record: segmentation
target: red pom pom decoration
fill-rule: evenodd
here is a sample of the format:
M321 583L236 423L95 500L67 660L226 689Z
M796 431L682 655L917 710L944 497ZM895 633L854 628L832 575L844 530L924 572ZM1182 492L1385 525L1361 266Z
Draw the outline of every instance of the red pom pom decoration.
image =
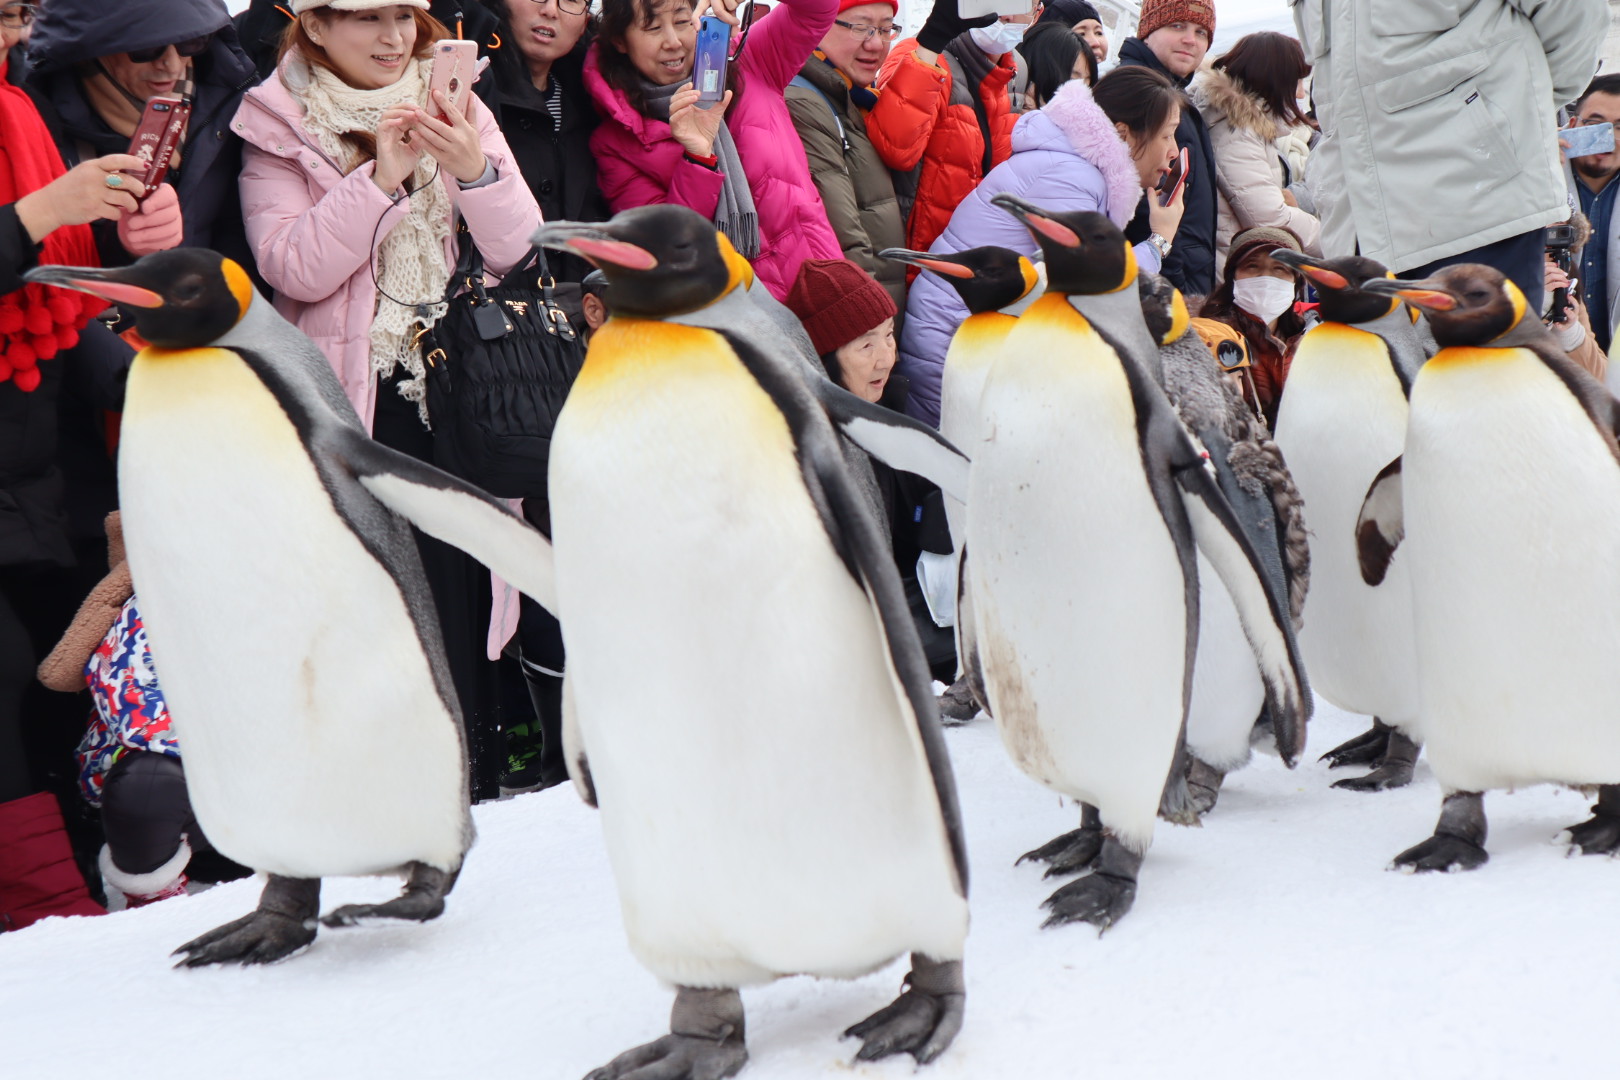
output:
M34 367L37 363L38 358L32 347L23 341L15 341L7 348L4 359L7 365L14 370Z
M23 317L22 310L14 304L0 304L0 335L11 335L21 330L23 326Z
M18 388L24 392L32 392L37 389L41 382L42 378L40 371L36 368L31 368L27 370L20 370L14 373L13 378Z
M81 307L79 299L75 296L65 295L58 291L53 293L47 301L47 307L54 321L59 324L71 323L76 319Z
M25 314L23 329L30 335L35 336L43 335L50 332L54 324L50 313L44 306L34 306L29 308Z

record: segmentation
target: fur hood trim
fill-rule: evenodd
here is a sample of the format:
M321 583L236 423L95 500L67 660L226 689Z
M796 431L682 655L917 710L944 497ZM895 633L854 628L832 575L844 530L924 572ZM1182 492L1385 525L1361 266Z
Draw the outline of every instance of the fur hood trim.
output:
M1122 229L1131 219L1141 198L1142 184L1128 148L1083 81L1071 80L1063 85L1041 110L1063 133L1075 151L1100 171L1107 187L1108 217Z
M1272 115L1259 97L1243 89L1232 77L1222 70L1211 68L1203 74L1191 91L1192 100L1204 115L1207 123L1212 126L1221 118L1210 113L1219 113L1234 128L1253 133L1265 141L1270 141L1287 133L1287 129L1280 119Z

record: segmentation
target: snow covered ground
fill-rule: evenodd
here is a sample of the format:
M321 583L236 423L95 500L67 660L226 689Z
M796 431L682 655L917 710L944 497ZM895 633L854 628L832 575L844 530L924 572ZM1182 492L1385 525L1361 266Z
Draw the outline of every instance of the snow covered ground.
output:
M1011 768L988 720L947 734L964 802L973 872L967 1025L951 1050L922 1075L944 1080L1018 1078L1520 1077L1616 1075L1615 1007L1620 998L1620 865L1604 858L1567 858L1551 838L1588 814L1579 794L1546 788L1489 796L1491 863L1474 874L1413 877L1384 871L1392 855L1429 834L1438 811L1438 789L1424 764L1410 789L1374 796L1335 791L1314 757L1364 725L1324 706L1311 730L1311 760L1292 773L1267 756L1233 778L1203 829L1161 828L1143 871L1136 909L1102 939L1084 926L1041 931L1038 904L1056 886L1015 856L1076 824L1076 812ZM324 930L310 951L270 968L171 971L167 953L181 942L251 909L259 887L252 879L148 908L94 919L52 920L0 938L0 1076L13 1080L101 1074L127 1079L574 1077L666 1029L670 996L628 956L595 815L564 787L477 809L481 836L443 918L430 924ZM895 996L903 964L851 983L791 979L747 993L752 1080L831 1076L898 1078L917 1073L909 1058L865 1066L837 1033ZM392 895L395 882L330 881L324 906Z

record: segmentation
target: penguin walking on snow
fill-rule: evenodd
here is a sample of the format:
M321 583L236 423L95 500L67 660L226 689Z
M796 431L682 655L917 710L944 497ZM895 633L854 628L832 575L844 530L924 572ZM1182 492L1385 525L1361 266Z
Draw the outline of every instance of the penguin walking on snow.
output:
M1196 441L1207 452L1217 480L1256 553L1273 593L1287 598L1288 632L1296 635L1310 580L1310 551L1302 499L1282 454L1263 424L1225 378L1200 335L1191 331L1183 298L1173 285L1157 275L1142 274L1138 282L1142 313L1150 333L1160 342L1159 367L1165 392ZM1248 762L1252 740L1276 735L1263 711L1266 690L1233 600L1207 557L1197 557L1200 594L1198 639L1187 722L1187 788L1192 810L1200 816L1213 808L1226 775Z
M669 1035L627 1052L590 1075L595 1080L637 1075L728 1077L747 1061L740 988L795 974L853 978L910 952L909 988L895 1002L845 1033L862 1039L861 1060L905 1052L926 1063L948 1047L962 1023L967 869L955 789L920 644L890 555L839 454L839 430L895 468L924 475L961 498L968 462L928 428L809 377L746 294L747 264L709 222L688 209L663 204L623 212L607 224L550 223L535 241L589 258L612 282L613 316L596 335L555 430L550 467L553 538L569 663L565 687L565 746L582 794L599 805L630 947L644 966L677 988Z
M1301 744L1309 702L1289 635L1286 601L1274 594L1226 498L1155 378L1156 347L1142 319L1134 256L1119 229L1100 213L1050 213L1003 193L993 200L1022 220L1045 251L1048 290L1013 327L984 384L982 426L970 479L967 547L973 557L973 615L993 715L1014 763L1033 778L1082 803L1082 827L1029 854L1064 870L1093 870L1050 896L1048 925L1084 920L1105 929L1130 910L1139 869L1184 728L1199 615L1196 555L1202 550L1228 586L1260 665L1284 755L1291 763Z
M1354 524L1365 494L1379 470L1400 452L1406 435L1409 393L1427 353L1410 312L1391 296L1368 290L1368 283L1390 279L1383 266L1362 256L1320 261L1285 248L1270 253L1316 287L1323 322L1308 331L1298 346L1280 402L1276 435L1311 515L1315 572L1299 640L1316 691L1338 707L1374 717L1373 729L1323 754L1332 767L1374 763L1372 773L1336 782L1335 787L1363 792L1403 786L1410 782L1420 746L1418 689L1407 560L1395 559L1387 586L1372 590L1361 580L1354 543Z
M256 911L180 947L186 965L273 962L313 941L323 876L404 873L404 895L383 904L341 907L321 921L332 927L370 918L431 919L440 914L473 838L461 718L431 600L408 523L473 554L543 604L555 608L548 543L479 489L369 440L323 354L257 294L241 266L209 250L181 248L152 255L121 269L38 268L29 280L83 291L137 309L137 329L148 342L129 373L119 455L119 483L127 554L171 711L184 743L189 796L199 824L222 854L270 876Z
M1613 602L1620 593L1620 402L1562 351L1516 286L1492 268L1464 263L1422 281L1375 280L1364 287L1424 309L1440 351L1421 368L1413 384L1404 453L1386 467L1368 492L1355 535L1365 581L1388 588L1387 571L1397 553L1409 566L1425 748L1445 796L1434 836L1395 857L1396 866L1418 871L1472 869L1487 861L1484 791L1551 782L1599 790L1592 818L1568 830L1573 844L1589 855L1620 852L1620 723L1613 706L1620 689L1620 611Z
M948 441L970 453L978 434L980 396L989 367L1018 316L1038 297L1042 289L1042 271L1026 257L1003 247L987 246L944 255L894 248L879 252L881 257L913 265L943 277L962 299L969 312L951 340L944 363L940 392L940 434ZM972 615L962 607L970 588L963 584L969 572L963 548L966 510L958 500L946 497L945 507L953 545L958 556L956 630L960 677L939 699L943 719L965 723L988 706L972 633Z

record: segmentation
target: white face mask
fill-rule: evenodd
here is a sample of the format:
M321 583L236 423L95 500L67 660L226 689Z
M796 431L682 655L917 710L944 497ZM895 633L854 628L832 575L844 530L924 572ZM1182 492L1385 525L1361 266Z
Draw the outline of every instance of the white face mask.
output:
M1243 278L1234 282L1233 294L1236 305L1265 323L1269 324L1290 308L1295 301L1295 290L1293 282L1269 276Z
M974 42L988 55L999 57L1013 50L1021 40L1029 25L1022 23L1007 23L999 21L988 26L972 28L969 32Z

